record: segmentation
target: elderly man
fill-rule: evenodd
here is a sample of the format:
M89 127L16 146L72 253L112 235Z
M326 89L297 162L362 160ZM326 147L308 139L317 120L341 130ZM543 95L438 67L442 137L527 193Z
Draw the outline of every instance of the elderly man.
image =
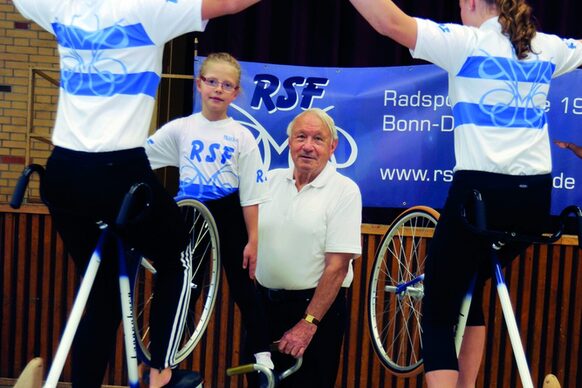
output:
M279 341L279 351L295 357L304 356L303 365L299 371L282 382L281 386L326 388L334 386L338 368L340 352L347 320L346 291L353 279L351 261L361 253L361 195L358 187L352 180L339 174L329 160L338 144L338 138L333 119L321 109L308 109L294 118L287 128L293 167L271 171L268 176L272 201L261 204L259 223L259 241L257 275L260 291L267 309L271 339ZM284 361L275 359L276 368L284 367Z

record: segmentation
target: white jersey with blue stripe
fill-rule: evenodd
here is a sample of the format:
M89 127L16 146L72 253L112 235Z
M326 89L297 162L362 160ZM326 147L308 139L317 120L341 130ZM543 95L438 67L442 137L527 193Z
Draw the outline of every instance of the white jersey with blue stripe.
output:
M537 175L551 172L552 168L547 118L545 112L551 79L575 69L582 64L582 45L577 41L538 32L532 41L532 52L525 60L518 60L510 41L502 32L498 19L494 17L483 23L480 28L451 24L438 24L429 20L417 19L418 35L415 50L411 51L414 57L429 61L449 72L449 94L455 122L454 138L456 163L455 170L473 170L515 175Z
M14 4L22 14L56 36L60 58L60 94L56 121L53 133L53 144L78 151L98 152L119 150L143 146L149 129L156 93L161 76L161 69L164 43L176 37L190 31L202 31L207 23L201 19L201 0L14 0Z
M224 197L238 190L241 206L248 206L265 202L268 198L267 179L256 140L249 130L231 118L217 121L209 121L200 112L190 116L171 121L155 132L147 141L145 149L153 169L168 166L178 167L180 171L178 197L193 197L203 202Z

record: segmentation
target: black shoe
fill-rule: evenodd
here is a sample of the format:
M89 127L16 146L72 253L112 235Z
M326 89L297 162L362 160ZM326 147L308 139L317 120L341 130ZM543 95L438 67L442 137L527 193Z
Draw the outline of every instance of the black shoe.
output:
M172 388L203 388L203 381L202 377L198 372L186 370L173 369L171 378L169 382L165 387ZM147 386L149 385L149 369L147 373L142 377L142 383Z
M203 379L199 372L192 371L188 370L172 369L172 376L170 382L165 387L172 388L202 388Z

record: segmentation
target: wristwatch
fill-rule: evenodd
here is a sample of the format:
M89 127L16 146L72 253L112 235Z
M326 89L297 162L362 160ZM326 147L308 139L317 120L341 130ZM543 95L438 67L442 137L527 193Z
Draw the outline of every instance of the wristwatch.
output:
M303 319L309 323L316 325L314 326L319 326L320 321L312 315L307 313L304 314Z

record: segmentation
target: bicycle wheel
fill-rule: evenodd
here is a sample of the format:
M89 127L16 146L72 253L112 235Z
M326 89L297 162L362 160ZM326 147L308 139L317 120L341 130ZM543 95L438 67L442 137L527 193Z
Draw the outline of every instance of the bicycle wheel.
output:
M375 351L383 365L397 375L413 375L421 371L422 361L421 351L422 347L421 328L421 303L423 295L424 264L427 253L427 246L432 237L439 215L433 208L418 206L406 210L394 220L383 237L376 254L369 284L368 305L368 321L372 343Z
M175 365L182 361L191 353L202 337L207 326L215 303L219 286L220 274L219 238L216 225L210 212L201 202L191 199L179 200L178 205L190 228L190 238L187 248L191 262L191 293L187 317L183 330L180 346L173 363ZM151 303L154 296L153 285L155 278L155 264L142 257L141 264L138 268L134 286L133 305L134 326L136 337L136 348L143 362L149 363L151 356L149 349L150 339L149 322Z

